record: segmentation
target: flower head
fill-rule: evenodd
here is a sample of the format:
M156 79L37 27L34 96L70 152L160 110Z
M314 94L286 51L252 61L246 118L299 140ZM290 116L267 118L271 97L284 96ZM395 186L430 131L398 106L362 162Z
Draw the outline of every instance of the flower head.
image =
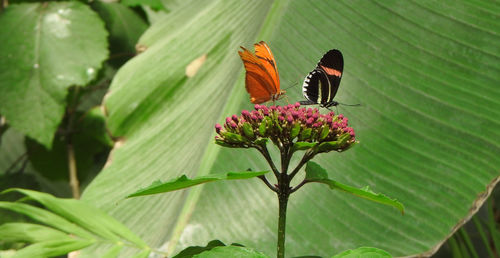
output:
M317 108L301 108L299 103L282 106L275 106L255 105L253 111L242 110L241 115L234 115L227 117L224 125L217 124L215 127L217 134L215 138L217 144L228 147L240 147L244 148L255 147L264 144L269 140L276 144L285 148L291 148L295 150L315 149L315 152L342 151L350 147L355 141L355 136L354 129L348 126L348 119L341 114L336 116L333 111L326 114L321 114Z

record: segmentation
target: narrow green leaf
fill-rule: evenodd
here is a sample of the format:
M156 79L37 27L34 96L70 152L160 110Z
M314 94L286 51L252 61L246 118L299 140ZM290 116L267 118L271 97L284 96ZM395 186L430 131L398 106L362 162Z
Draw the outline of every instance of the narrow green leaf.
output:
M0 208L6 209L20 213L25 215L38 222L49 225L62 231L76 235L85 238L90 239L94 237L93 235L84 229L59 216L44 209L39 208L34 206L22 203L14 202L0 202Z
M64 240L55 240L36 243L28 246L20 250L16 253L16 257L51 257L55 256L64 255L72 251L79 250L91 245L93 241L69 238Z
M254 172L244 171L242 172L230 172L218 174L213 174L205 176L198 177L190 179L185 175L183 175L178 178L174 180L162 183L163 182L157 181L153 182L151 185L136 192L127 196L127 198L169 192L182 189L201 184L214 181L223 180L247 179L263 175L270 171L264 171Z
M468 256L473 258L477 258L479 257L477 252L467 232L464 227L461 227L458 231L462 238L464 242L465 243L464 248L467 248L468 252L467 251Z
M144 250L132 256L132 258L145 258L149 257L149 255L151 252L151 250L147 249L145 250Z
M460 252L461 257L466 258L472 258L472 256L467 249L466 243L465 243L464 239L459 236L458 234L454 234L452 237L453 239L454 237L457 241Z
M0 24L2 24L2 33L0 33L0 87L0 112L8 120L10 125L49 148L51 147L53 136L63 116L68 88L75 85L83 86L95 78L104 60L108 56L107 43L107 34L102 21L88 6L76 1L61 2L10 4L0 15Z
M487 225L489 229L493 242L494 250L500 250L500 236L499 232L497 228L497 225L493 208L493 198L489 198L491 199L487 200L488 220Z
M0 226L0 240L8 242L15 242L32 243L55 240L63 240L72 239L69 235L63 232L56 230L52 228L36 224L15 222L10 223L6 223Z
M462 258L461 251L459 244L457 242L456 238L452 236L453 237L449 238L448 243L449 243L452 255L452 257L461 258Z
M392 199L380 193L375 193L369 189L369 186L365 186L364 188L357 188L337 182L333 180L328 178L328 173L318 164L311 161L306 164L306 180L310 182L315 182L327 184L332 189L337 189L357 196L368 200L391 206L396 208L401 211L402 214L404 214L404 205L395 199Z
M268 258L270 257L251 249L244 247L230 245L232 246L220 246L193 256L193 258L208 258L231 257L235 257L256 258Z
M482 225L481 221L478 217L477 215L476 215L472 217L472 221L473 221L480 236L484 247L488 253L489 257L493 258L495 256L492 249L490 245L490 242L486 234L486 228Z
M357 258L361 257L378 258L391 258L392 256L387 252L383 250L377 248L369 247L360 247L360 248L349 250L347 250L339 254L333 256L332 258Z
M112 247L104 254L103 254L102 258L113 258L118 257L119 254L122 249L123 249L124 245L121 242L116 244Z
M57 198L49 194L23 189L19 189L15 188L4 191L5 192L16 191L22 193L44 205L48 209L62 217L108 240L119 242L121 237L133 243L141 248L147 248L147 244L141 239L133 233L125 226L115 219L102 211L92 206L81 200Z

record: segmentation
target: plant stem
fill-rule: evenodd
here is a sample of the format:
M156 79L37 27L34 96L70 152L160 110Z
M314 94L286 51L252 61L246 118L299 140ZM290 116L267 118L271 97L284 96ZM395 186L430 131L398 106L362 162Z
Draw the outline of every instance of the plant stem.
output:
M277 258L285 258L285 241L286 219L286 214L287 204L289 197L290 193L290 189L289 185L290 181L288 174L285 171L280 174L280 176L278 179L278 193L279 207L278 230Z
M278 231L278 236L277 253L277 257L280 258L284 258L285 256L285 240L286 218L286 212L288 199L289 195L288 193L284 194L279 192L278 196L279 202L279 210Z
M304 185L309 182L311 182L305 179L303 181L296 186L290 190L290 193L292 193L298 190L299 189Z
M72 139L74 131L74 122L76 114L76 110L79 103L79 98L80 88L76 87L73 94L74 94L72 99L67 108L67 112L68 120L65 135L67 147L68 166L69 174L69 184L72 190L72 194L73 198L78 199L80 198L80 189L79 185L76 161Z
M274 164L270 155L268 151L266 146L255 146L256 149L263 155L270 166L273 172L277 179L278 177L279 179L279 172Z
M290 178L289 180L293 179L293 177L297 174L304 164L305 164L314 157L314 153L312 153L309 151L307 151L304 155L303 157L297 166L290 174Z
M278 193L278 189L269 182L265 176L266 175L262 175L257 177L262 180L265 183L268 188L277 193Z
M73 146L71 143L68 143L67 148L68 156L68 160L69 172L70 182L69 183L72 190L72 194L73 198L78 199L80 198L80 194L79 183L77 176L76 160L75 157Z

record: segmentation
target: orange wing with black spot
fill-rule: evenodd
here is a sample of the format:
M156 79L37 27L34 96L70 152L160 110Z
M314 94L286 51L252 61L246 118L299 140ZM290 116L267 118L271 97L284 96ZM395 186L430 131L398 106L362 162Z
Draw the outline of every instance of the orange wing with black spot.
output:
M251 103L258 104L272 100L274 101L278 99L284 92L280 90L279 75L274 57L269 47L265 42L262 41L254 45L255 49L255 54L242 47L243 51L239 51L239 54L244 64L246 72L246 77L245 82L247 91L250 95Z

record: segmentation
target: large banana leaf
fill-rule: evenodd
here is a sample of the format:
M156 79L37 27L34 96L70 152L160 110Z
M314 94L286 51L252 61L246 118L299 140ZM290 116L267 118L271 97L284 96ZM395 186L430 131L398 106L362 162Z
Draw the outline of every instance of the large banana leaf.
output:
M287 256L314 254L326 256L360 246L371 246L383 249L396 256L432 254L450 234L476 211L497 181L500 167L500 89L500 6L488 2L422 1L193 1L156 22L140 39L139 47L148 49L119 69L104 103L108 113L108 125L113 135L122 137L109 158L108 165L84 193L83 198L107 211L130 227L152 246L167 248L174 253L189 245L205 245L211 239L240 243L272 255L275 251L277 223L277 197L258 180L213 183L178 192L128 199L123 197L159 179L165 182L186 173L189 177L250 168L256 171L269 169L255 150L223 149L213 143L214 123L223 122L224 117L251 107L243 82L243 66L237 54L238 47L266 39L276 57L282 85L291 103L302 99L300 82L327 50L338 47L344 54L345 62L343 79L336 100L346 103L362 103L361 107L338 107L350 120L360 144L345 153L330 153L316 158L334 180L360 187L368 185L375 191L397 198L406 206L406 213L403 217L396 210L339 192L332 192L323 185L309 184L290 197L287 224ZM194 77L185 77L186 66L205 54L207 59Z

